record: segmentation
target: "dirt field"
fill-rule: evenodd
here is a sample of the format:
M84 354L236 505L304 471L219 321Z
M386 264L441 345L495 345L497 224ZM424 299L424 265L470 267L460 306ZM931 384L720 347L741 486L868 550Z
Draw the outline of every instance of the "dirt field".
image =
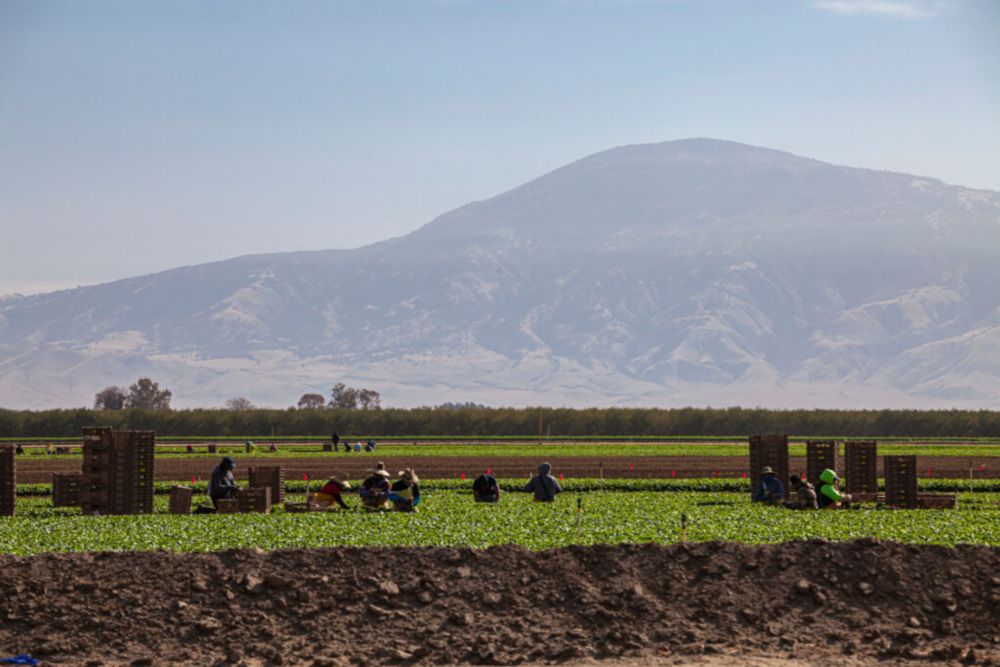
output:
M864 664L872 660L1000 664L1000 550L983 547L942 548L859 541L850 543L797 543L755 547L718 543L571 548L538 553L508 546L481 551L462 549L352 549L224 552L217 554L119 553L0 557L0 655L29 653L52 664L81 665L295 665L591 663L595 660L626 660L636 664L753 664L755 656L790 658L802 664Z
M747 471L748 461L743 457L708 456L686 457L553 457L549 459L557 475L561 473L569 477L597 477L603 464L604 476L611 478L671 478L676 472L676 477L738 477ZM500 477L526 477L536 469L540 460L536 457L385 457L384 462L391 471L411 466L425 479L454 478L464 473L471 478L487 468ZM271 459L262 457L253 459L254 465L280 465L285 467L286 479L300 479L307 472L311 479L318 479L335 472L356 479L372 464L373 458L332 452L328 457L280 458ZM51 482L51 472L79 472L80 460L53 458L30 457L18 460L18 481L25 483ZM159 458L156 462L155 479L165 481L189 480L193 476L207 480L215 463L215 459ZM923 478L930 467L933 478L967 478L969 461L966 457L918 457L918 469ZM986 463L986 470L975 473L976 478L1000 478L1000 458L979 458L978 463ZM791 457L789 469L805 471L805 457ZM238 463L237 478L246 479L246 465L240 465L240 456L234 455Z

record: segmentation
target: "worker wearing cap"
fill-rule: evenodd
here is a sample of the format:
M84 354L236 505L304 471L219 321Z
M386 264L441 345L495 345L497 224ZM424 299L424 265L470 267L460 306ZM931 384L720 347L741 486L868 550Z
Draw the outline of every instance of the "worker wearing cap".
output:
M752 501L763 502L774 504L779 504L783 503L785 496L784 488L782 483L777 477L771 467L764 467L761 471L761 478L754 489L752 496Z
M820 484L817 494L817 498L820 509L835 508L848 504L852 501L852 496L844 493L840 491L840 478L833 469L824 469L819 476Z
M237 486L233 472L236 466L235 461L230 457L226 456L222 460L215 468L212 473L208 489L208 493L214 505L217 506L218 500L232 498L236 497L237 491Z

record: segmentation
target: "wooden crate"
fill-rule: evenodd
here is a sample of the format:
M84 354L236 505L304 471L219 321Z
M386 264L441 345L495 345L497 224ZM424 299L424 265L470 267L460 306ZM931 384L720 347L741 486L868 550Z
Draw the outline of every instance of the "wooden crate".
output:
M52 478L52 498L53 506L58 507L80 507L81 498L82 474L78 473L53 473Z
M884 467L886 483L886 504L895 507L914 509L918 507L919 501L917 478L916 455L902 456L892 456L886 455L884 459Z
M173 486L170 491L169 506L169 512L172 514L190 514L191 510L193 495L193 488L182 486Z
M6 445L0 445L0 515L9 516L14 516L16 512L16 446L12 444Z
M809 440L807 444L807 466L806 475L807 481L815 485L819 485L819 477L824 469L838 470L838 442L831 440Z
M233 498L228 499L220 499L216 501L216 513L221 514L234 514L238 512L239 508L237 499Z
M240 489L237 496L239 511L243 513L257 512L258 513L269 514L271 510L271 487L266 487L254 488L250 488Z
M283 467L277 466L250 466L248 469L249 487L256 488L269 487L271 490L271 502L275 504L283 502L285 497L285 480Z
M853 494L857 493L872 494L878 494L877 456L877 441L847 441L844 445L846 491Z

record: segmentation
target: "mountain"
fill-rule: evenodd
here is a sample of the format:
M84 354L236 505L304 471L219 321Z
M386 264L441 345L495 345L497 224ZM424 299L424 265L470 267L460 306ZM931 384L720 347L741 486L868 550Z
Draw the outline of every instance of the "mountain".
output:
M389 405L473 401L496 405L733 405L787 407L1000 407L1000 194L947 185L930 178L836 166L778 151L722 141L695 139L616 148L584 158L505 193L446 213L411 234L361 248L249 256L66 291L0 300L0 404L13 408L89 404L98 389L149 374L173 390L177 406L220 405L229 397L246 396L259 404L285 406L307 391L327 392L336 380L378 388Z

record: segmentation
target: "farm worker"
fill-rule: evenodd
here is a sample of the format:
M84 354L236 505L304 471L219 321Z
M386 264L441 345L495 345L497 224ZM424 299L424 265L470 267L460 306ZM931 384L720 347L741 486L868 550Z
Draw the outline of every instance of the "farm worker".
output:
M376 449L376 442L373 440L368 440L364 448L365 452L374 452Z
M494 503L498 502L500 495L500 489L496 479L492 474L485 473L479 475L473 483L474 502L481 502Z
M818 509L817 496L815 489L812 484L802 480L799 476L793 475L789 479L790 487L790 491L796 493L796 500L786 503L786 507L790 509Z
M227 456L216 466L212 473L209 484L208 493L214 505L217 505L218 500L235 497L237 492L237 486L233 472L236 468L236 464L232 458Z
M277 452L278 450L276 446L276 443L272 442L269 447L269 451L272 452Z
M384 464L379 463L373 468L368 471L368 476L364 481L360 490L360 496L364 505L367 509L376 510L384 509L388 507L390 488L388 481L389 474L384 468Z
M339 448L340 438L338 432L334 431L331 436L331 442L333 446L333 450L335 451Z
M551 466L549 463L541 463L538 468L538 474L532 477L524 489L527 492L534 492L534 502L551 502L555 500L555 495L563 491L562 490L557 480L550 474Z
M785 497L784 488L780 480L778 480L771 467L765 466L761 471L761 478L754 490L752 496L752 501L764 502L774 504L781 504Z
M354 446L354 452L361 452L362 450L362 444L359 440Z
M344 501L342 497L343 491L350 490L351 486L349 482L340 480L337 476L331 476L322 488L314 497L315 501L322 504L331 505L335 502L343 509L351 509Z
M393 510L403 512L415 512L421 497L419 485L419 480L412 469L407 468L398 473L399 479L391 485L389 498L393 505Z
M245 452L248 454L254 451L256 448L253 442L249 440L245 442Z
M843 504L849 504L853 498L848 494L845 494L840 491L840 479L832 469L824 469L820 475L820 486L818 492L818 504L821 509L840 507Z

